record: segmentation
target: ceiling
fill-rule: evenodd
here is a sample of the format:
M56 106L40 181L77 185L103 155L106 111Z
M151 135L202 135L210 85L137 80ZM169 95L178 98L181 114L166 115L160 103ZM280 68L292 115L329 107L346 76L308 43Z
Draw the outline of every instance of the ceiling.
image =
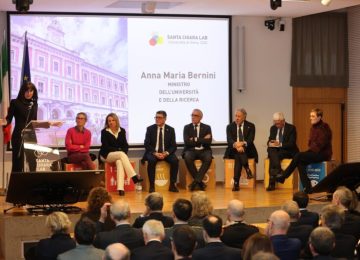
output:
M360 5L360 0L332 0L329 6L323 6L319 0L282 0L282 6L275 10L270 9L270 0L165 0L158 0L156 5L155 14L189 14L212 15L233 15L256 16L293 17L297 17L307 15L335 10L357 5ZM30 7L30 11L65 12L84 12L107 13L141 13L141 4L145 1L131 0L39 0L33 0L33 4ZM15 6L11 0L0 0L0 11L15 11Z

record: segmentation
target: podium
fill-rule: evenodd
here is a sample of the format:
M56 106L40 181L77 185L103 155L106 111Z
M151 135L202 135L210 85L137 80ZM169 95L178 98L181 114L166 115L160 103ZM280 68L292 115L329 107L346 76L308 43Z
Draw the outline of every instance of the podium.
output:
M51 171L51 166L52 162L60 159L59 144L57 136L58 127L63 123L60 121L43 121L31 120L24 129L22 133L22 138L24 153L24 163L24 171L28 172L32 170L39 171ZM26 161L32 166L27 167Z

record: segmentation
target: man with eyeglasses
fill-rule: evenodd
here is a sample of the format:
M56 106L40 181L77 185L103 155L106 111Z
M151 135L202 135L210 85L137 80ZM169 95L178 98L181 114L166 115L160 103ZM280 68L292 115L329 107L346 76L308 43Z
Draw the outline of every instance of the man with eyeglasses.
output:
M89 152L90 147L91 143L91 133L88 129L84 128L87 121L87 115L83 112L79 112L76 117L76 126L68 129L65 139L65 144L68 154L67 158L69 163L80 164L83 170L94 170L96 166L92 161Z
M143 159L148 161L147 169L148 173L150 187L149 188L149 192L155 192L155 174L156 166L157 162L163 160L170 164L170 182L169 191L174 192L179 192L176 186L177 177L178 169L178 159L175 153L177 148L176 141L175 130L170 126L165 124L167 116L166 112L161 110L156 112L155 123L147 128L146 134L144 142L145 149L145 153Z
M182 155L185 161L188 170L193 178L193 182L188 186L192 192L198 188L201 190L205 190L206 186L203 179L211 164L212 160L212 149L211 151L212 136L211 127L208 125L201 122L203 115L202 111L199 109L193 109L191 116L191 123L185 126L183 132L184 146L184 150ZM194 162L196 160L201 160L202 164L200 168L197 169Z

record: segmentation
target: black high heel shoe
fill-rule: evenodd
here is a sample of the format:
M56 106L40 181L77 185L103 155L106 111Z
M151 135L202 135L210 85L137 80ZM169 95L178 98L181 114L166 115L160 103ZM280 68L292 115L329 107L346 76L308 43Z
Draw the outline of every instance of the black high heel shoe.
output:
M143 181L144 180L140 177L137 176L139 175L133 175L135 176L131 177L134 183L135 184Z
M250 169L249 168L245 168L246 173L247 175L247 179L252 179L253 177L253 175Z

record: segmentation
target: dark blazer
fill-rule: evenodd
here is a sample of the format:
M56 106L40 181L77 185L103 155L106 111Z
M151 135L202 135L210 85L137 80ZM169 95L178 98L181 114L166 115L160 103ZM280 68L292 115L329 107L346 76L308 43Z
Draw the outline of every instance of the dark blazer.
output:
M318 226L319 222L319 215L317 212L313 212L309 211L306 209L301 210L300 208L300 212L301 214L299 220L298 218L298 223L301 224L307 225L311 225L315 228Z
M43 239L39 241L35 249L35 255L37 260L48 260L52 259L56 260L57 256L62 253L76 247L76 245L75 241L71 238L69 234L65 234L61 233L59 234L55 234L50 237L52 238Z
M131 251L131 260L145 260L143 259L150 260L173 260L174 256L171 250L163 245L162 245L160 241L149 241L145 246L138 248L135 249Z
M218 259L225 260L235 260L241 259L241 250L239 249L226 246L224 243L220 242L213 242L206 244L204 248L197 249L193 252L192 257L193 260L205 260L203 259L210 260L220 260Z
M105 129L104 128L101 132L101 145L102 143L99 153L99 155L105 158L106 160L107 155L111 152L122 151L125 153L129 152L128 151L128 143L126 139L126 133L125 129L120 127L121 131L119 133L117 138L112 134Z
M131 250L140 247L144 245L143 235L141 230L133 228L129 224L119 225L111 231L107 231L98 233L95 238L93 243L96 248L106 249L107 246L114 243L122 243Z
M189 139L197 135L197 133L195 133L194 126L191 122L190 124L184 126L183 134L184 144L184 149L183 153L187 152L185 151L190 151L195 150L195 147L198 146L202 145L206 150L211 150L212 136L211 127L208 125L201 123L199 125L200 128L199 133L199 137L197 141L196 142ZM204 137L210 133L211 137L210 139L204 139Z
M221 237L222 242L228 246L237 248L241 249L243 246L243 244L248 237L255 233L259 233L259 229L257 227L240 222L236 222L236 223L224 227L222 236Z
M340 230L341 230L342 233L352 235L357 239L359 240L360 238L360 217L354 214L353 214L347 210L345 212L345 220Z
M308 243L309 237L313 229L313 226L309 225L303 225L298 222L291 222L288 230L287 235L290 238L296 238L300 240L301 242L301 248L304 248Z
M256 148L254 144L255 134L255 126L254 124L250 122L245 120L244 122L243 131L244 141L246 141L247 145L245 149L246 155L250 158L254 158L257 163L258 161L258 154ZM235 122L232 122L232 123L228 125L226 130L228 147L225 152L224 158L233 158L234 155L236 151L233 147L233 145L237 140L237 126Z
M139 217L135 219L133 226L135 228L142 228L142 227L147 220L154 219L162 222L162 223L165 228L168 227L172 227L174 224L174 222L172 218L168 216L163 215L163 213L159 212L155 212L151 213L147 216L141 217L143 216L139 216Z
M301 241L298 239L294 238L290 238L286 235L275 235L270 237L274 249L274 253L281 259L279 260L287 260L298 259L300 255L301 245Z
M176 149L177 149L175 132L174 128L170 127L170 126L165 124L164 127L163 134L164 132L164 147L165 151L171 154L175 153ZM154 153L155 151L157 140L157 126L158 125L154 124L147 128L146 134L144 142L145 150L145 154L148 153Z
M299 150L297 146L296 141L297 135L296 128L293 124L285 123L283 133L283 140L281 149L285 150L290 153L291 153L293 157ZM270 135L268 139L268 145L271 140L275 140L277 135L278 129L274 124L270 129Z
M189 226L194 232L196 236L196 240L197 244L196 243L196 248L201 248L205 246L205 242L203 236L203 230L201 227L195 226L191 226L188 224L173 224L175 225L169 228L165 228L165 237L163 241L162 240L162 244L171 249L171 242L170 237L172 237L174 231L177 227L184 226Z

